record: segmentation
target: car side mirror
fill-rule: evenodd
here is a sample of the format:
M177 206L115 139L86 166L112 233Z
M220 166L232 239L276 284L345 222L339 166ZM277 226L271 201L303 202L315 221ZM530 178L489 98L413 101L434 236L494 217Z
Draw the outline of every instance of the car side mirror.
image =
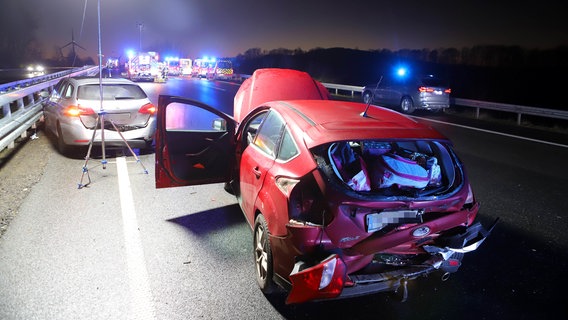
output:
M225 119L215 119L214 121L213 119L212 127L214 130L221 131L226 131L227 129L227 124Z

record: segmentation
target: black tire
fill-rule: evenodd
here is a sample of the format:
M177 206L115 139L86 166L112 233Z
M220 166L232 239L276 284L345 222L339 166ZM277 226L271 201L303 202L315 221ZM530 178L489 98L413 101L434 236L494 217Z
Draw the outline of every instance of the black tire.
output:
M406 96L407 97L403 97L400 104L400 108L402 112L406 114L410 114L414 112L415 110L412 99L410 97Z
M256 277L258 285L264 294L270 294L274 292L276 288L276 286L273 280L273 261L272 252L269 239L270 232L269 232L267 223L263 215L259 214L255 220L253 240L254 259L256 272Z
M365 91L364 93L363 91L362 99L363 97L363 102L367 104L372 103L372 93L369 91Z
M62 136L62 132L59 123L57 125L57 146L58 150L62 155L66 155L69 154L70 148L70 146L65 143Z

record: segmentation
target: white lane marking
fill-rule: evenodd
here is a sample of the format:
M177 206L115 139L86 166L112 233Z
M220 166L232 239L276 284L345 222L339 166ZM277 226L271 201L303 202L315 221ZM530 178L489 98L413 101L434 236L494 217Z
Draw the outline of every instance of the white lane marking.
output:
M120 157L116 159L119 189L124 231L130 293L130 308L128 314L128 319L155 319L154 314L153 299L151 293L142 244L140 239L138 226L126 161L126 157Z
M568 148L568 145L552 142L536 139L519 136L500 132L489 130L472 127L463 125L446 122L422 117L412 116L413 118L420 119L427 121L438 123L459 127L479 131L499 135L520 139L539 143L551 145L566 148Z

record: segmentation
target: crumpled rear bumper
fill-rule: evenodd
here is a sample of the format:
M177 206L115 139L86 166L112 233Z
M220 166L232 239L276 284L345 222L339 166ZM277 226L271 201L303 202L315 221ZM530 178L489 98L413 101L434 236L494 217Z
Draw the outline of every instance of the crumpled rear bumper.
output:
M406 282L437 271L442 271L446 275L457 271L460 265L463 254L474 251L482 244L492 231L499 219L497 219L487 230L478 222L469 227L463 232L445 237L438 242L439 245L427 245L423 247L426 252L432 254L430 258L421 264L401 267L384 272L370 274L366 273L359 273L347 275L345 265L339 254L331 254L313 266L302 260L297 261L290 277L292 284L286 303L301 303L312 300L348 298L373 293L398 291L402 286L404 301L407 295Z

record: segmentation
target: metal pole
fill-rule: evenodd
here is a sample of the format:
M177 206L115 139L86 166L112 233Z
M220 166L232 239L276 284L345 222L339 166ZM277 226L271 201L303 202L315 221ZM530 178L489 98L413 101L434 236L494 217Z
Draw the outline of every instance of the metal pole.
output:
M143 25L142 23L138 23L139 33L139 52L142 52L142 31Z
M103 95L102 72L102 56L101 33L101 19L100 0L98 0L98 40L99 72L99 78L100 100L100 109L99 111L101 127L101 134L102 156L102 163L103 169L106 169L106 163L107 165L105 148L104 129L105 131L104 124L104 115L105 113L103 105Z

